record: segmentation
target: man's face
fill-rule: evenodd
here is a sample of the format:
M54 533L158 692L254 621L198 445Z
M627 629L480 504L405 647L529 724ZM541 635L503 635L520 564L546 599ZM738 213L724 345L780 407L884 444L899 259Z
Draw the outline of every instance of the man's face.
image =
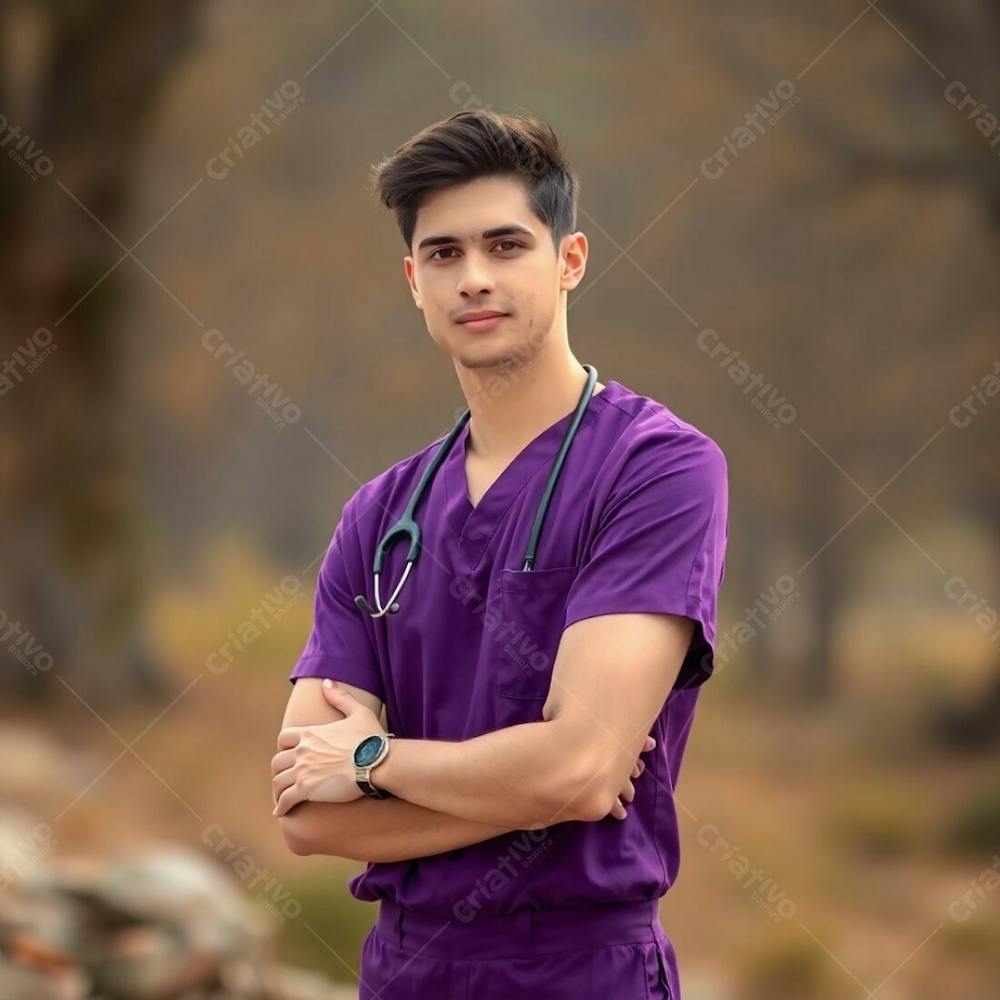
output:
M567 281L565 254L568 246L576 256L582 239L585 258L586 238L579 234L566 235L557 255L549 228L532 213L524 187L515 178L488 176L430 194L418 211L411 255L405 258L404 267L417 307L423 311L429 333L438 346L466 368L485 368L508 364L522 365L540 351L554 323L562 291L577 284L579 276ZM497 312L506 314L498 319L466 320L468 313Z

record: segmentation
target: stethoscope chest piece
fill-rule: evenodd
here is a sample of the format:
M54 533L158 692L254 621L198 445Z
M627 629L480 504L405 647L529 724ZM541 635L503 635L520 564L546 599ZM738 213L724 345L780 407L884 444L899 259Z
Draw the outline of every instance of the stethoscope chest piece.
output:
M374 561L374 594L377 608L373 609L364 595L355 596L355 603L358 608L375 618L381 617L388 613L394 614L399 612L398 597L419 555L421 544L420 528L409 514L413 501L412 496L406 512L378 543ZM382 605L380 593L380 577L386 553L392 542L400 535L408 537L410 542L404 568L399 581L389 598L386 606Z

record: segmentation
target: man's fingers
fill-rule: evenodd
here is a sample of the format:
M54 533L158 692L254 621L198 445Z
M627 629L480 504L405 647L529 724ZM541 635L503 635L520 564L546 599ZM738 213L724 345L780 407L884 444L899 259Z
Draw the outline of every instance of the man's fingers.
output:
M609 814L615 818L623 821L627 815L627 811L620 800L616 798L615 802Z
M651 736L647 736L644 744L642 752L647 752L655 748L657 744L656 739Z
M346 716L352 715L358 709L363 707L350 692L331 679L326 678L321 685L322 692L328 703L339 710Z
M291 768L276 774L272 779L272 798L276 805L280 798L281 794L287 789L291 787L295 784L295 775Z
M281 792L278 798L276 806L273 812L274 816L282 816L301 801L306 801L297 785L292 785Z
M300 737L300 730L304 727L286 727L280 731L277 740L277 749L280 750L292 748L298 744Z
M271 770L273 776L288 768L295 762L296 750L293 748L286 750L281 750L272 757Z

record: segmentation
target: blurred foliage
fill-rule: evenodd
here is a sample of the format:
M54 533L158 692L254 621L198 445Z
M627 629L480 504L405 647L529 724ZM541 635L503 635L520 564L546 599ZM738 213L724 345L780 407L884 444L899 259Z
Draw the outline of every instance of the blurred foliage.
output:
M743 980L740 996L750 1000L827 1000L844 994L833 992L830 985L829 962L823 953L807 937L783 938L768 945L749 960L743 974Z
M281 940L281 953L288 961L322 971L333 979L348 981L355 980L352 971L357 969L356 961L375 915L372 907L357 901L346 890L343 879L326 871L311 876L303 870L285 881L291 895L301 906L301 915L287 922ZM322 867L322 859L307 859L302 866Z
M1000 850L1000 784L993 783L978 790L956 809L950 820L946 831L945 846L952 852L977 857Z
M946 951L963 959L972 959L984 965L987 971L1000 976L1000 919L994 909L980 917L961 922L949 921L942 930L939 946Z
M834 840L860 857L871 859L902 857L918 848L928 837L924 812L919 803L914 803L912 795L901 792L895 794L890 783L885 782L875 787L853 789L842 799L834 803L830 808L829 831Z

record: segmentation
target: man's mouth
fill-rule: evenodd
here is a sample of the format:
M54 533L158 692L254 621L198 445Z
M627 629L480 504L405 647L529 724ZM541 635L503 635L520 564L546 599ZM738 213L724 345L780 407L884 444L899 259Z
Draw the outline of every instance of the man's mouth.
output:
M466 312L460 315L456 322L468 331L487 332L495 328L508 314L495 310L478 310Z

